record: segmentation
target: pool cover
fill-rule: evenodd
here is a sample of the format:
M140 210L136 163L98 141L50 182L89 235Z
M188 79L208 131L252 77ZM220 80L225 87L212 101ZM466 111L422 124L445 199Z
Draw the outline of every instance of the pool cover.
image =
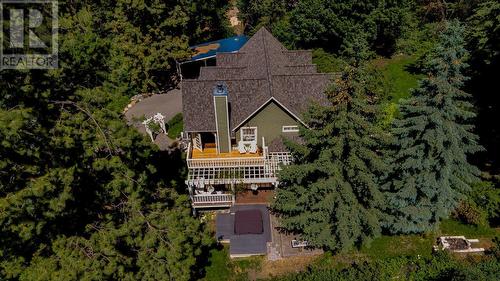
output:
M236 235L251 234L263 234L263 227L262 214L260 210L241 210L235 212L234 225L234 231Z
M193 46L190 47L195 53L190 60L191 61L203 60L208 58L215 57L216 53L227 52L235 52L239 50L248 40L247 36L242 35L236 36L215 41L208 42Z

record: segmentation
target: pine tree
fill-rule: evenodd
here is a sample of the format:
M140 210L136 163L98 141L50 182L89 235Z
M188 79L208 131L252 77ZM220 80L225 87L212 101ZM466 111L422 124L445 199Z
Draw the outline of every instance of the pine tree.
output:
M351 69L335 82L329 94L333 106L325 107L317 105L312 107L305 116L308 128L300 128L303 144L291 143L289 145L295 158L294 164L285 167L280 173L280 184L272 208L279 214L281 225L284 229L298 234L313 245L333 250L345 250L363 244L380 233L379 218L382 198L377 180L379 175L384 169L384 164L377 150L383 135L372 125L375 106L366 101L372 97L367 89L362 72L357 72Z
M60 4L59 68L52 70L2 70L0 82L0 280L192 280L199 277L199 259L205 258L204 251L211 240L203 224L191 216L188 196L178 194L176 190L184 181L181 167L185 166L179 152L168 154L159 152L150 141L126 124L120 115L129 96L145 91L156 91L167 88L174 71L174 60L189 55L188 45L223 29L218 27L218 21L223 19L225 2L165 1L154 0L138 1L104 1L95 2L69 1Z
M413 91L410 99L400 102L400 118L394 122L392 132L395 137L393 166L386 192L389 208L389 215L387 225L393 232L412 233L428 231L433 229L441 218L447 217L464 193L470 191L470 184L476 180L479 170L468 162L467 156L482 149L478 144L478 138L472 131L470 121L474 116L472 105L469 101L470 95L461 90L466 77L461 73L466 66L465 60L468 52L464 49L463 27L459 22L454 21L447 24L440 37L437 45L427 58L426 70L429 74L428 78L422 80L418 88Z

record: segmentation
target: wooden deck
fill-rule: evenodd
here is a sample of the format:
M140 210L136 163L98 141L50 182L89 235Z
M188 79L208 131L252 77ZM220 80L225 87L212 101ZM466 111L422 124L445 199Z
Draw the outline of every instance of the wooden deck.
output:
M239 192L236 196L236 204L266 204L270 203L274 195L274 191L270 189L267 189L263 190L259 190L256 192L251 191Z
M210 158L225 158L246 157L261 157L262 155L261 150L256 153L246 153L242 154L238 152L240 151L234 150L230 151L232 152L226 153L217 153L216 148L214 147L207 147L209 148L204 148L203 151L198 151L200 150L194 149L192 151L191 158L193 159Z

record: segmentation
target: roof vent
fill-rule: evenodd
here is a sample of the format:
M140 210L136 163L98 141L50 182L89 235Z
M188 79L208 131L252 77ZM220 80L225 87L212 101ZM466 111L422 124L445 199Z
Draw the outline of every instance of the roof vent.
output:
M224 83L220 82L221 83L217 83L213 91L213 95L216 96L227 96L228 94L227 87Z

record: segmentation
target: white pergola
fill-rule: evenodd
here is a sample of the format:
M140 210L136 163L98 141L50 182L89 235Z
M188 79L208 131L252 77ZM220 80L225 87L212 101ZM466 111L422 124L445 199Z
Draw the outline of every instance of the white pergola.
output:
M152 123L156 124L160 126L162 132L166 135L167 135L167 132L165 124L165 117L160 113L156 113L155 115L149 118L142 122L142 123L145 127L145 129L147 133L150 137L153 143L154 141L153 132L150 128L149 125Z

